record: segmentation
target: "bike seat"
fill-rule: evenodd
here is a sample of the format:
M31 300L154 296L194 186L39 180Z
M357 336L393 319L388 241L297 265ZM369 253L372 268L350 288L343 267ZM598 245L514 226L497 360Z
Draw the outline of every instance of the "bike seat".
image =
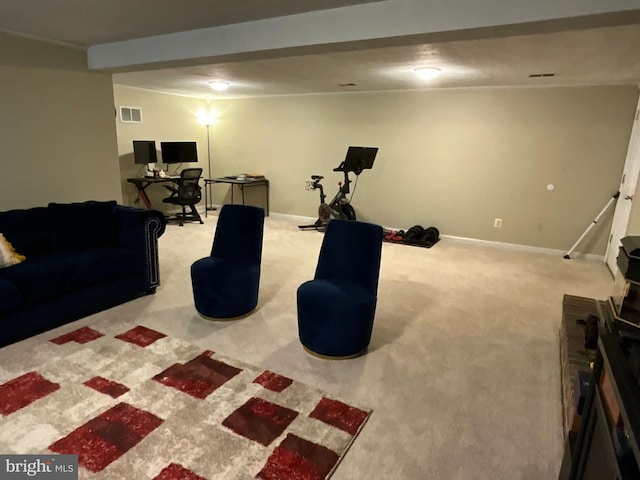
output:
M318 175L312 175L311 178L313 180L321 180L325 177Z

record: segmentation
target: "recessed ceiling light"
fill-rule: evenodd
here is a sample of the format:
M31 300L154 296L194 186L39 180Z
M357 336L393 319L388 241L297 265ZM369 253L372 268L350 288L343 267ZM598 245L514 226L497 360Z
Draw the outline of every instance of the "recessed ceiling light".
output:
M227 89L229 87L229 83L221 81L210 81L209 84L211 88L217 91L223 91Z
M417 76L423 79L431 79L435 77L441 73L440 69L436 67L422 67L414 70Z

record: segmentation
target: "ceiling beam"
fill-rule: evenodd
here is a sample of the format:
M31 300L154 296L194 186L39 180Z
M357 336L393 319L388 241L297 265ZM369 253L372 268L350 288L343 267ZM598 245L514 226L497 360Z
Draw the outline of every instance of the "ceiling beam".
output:
M536 0L455 0L388 0L377 2L247 22L91 46L87 53L87 62L90 69L112 71L140 70L145 67L167 66L188 61L195 63L215 62L220 59L249 54L267 56L269 52L284 52L288 49L341 45L366 42L393 41L399 38L530 23L551 21L635 11L640 8L640 0Z

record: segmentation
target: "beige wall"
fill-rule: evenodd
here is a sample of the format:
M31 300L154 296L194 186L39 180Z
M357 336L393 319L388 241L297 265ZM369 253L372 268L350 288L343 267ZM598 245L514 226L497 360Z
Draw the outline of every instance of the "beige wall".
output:
M160 146L161 141L196 141L198 149L198 162L181 165L184 167L203 167L203 175L208 177L207 146L206 127L198 122L197 113L203 106L203 101L191 98L151 92L138 89L120 87L116 85L114 89L116 107L124 106L137 107L142 110L143 123L124 123L117 120L117 131L123 200L127 205L142 206L137 200L136 188L125 180L130 177L143 176L146 171L146 166L134 164L133 151L133 140L155 140L158 158L161 159ZM172 208L161 202L170 193L159 185L153 185L146 190L154 208L166 211ZM177 171L178 165L171 165L168 172L172 174ZM168 166L158 164L157 168L165 168Z
M310 174L322 174L328 194L333 195L341 176L331 171L343 158L348 145L372 145L381 148L373 170L362 173L353 202L360 218L390 227L437 226L443 234L568 250L618 187L637 98L636 86L533 89L497 89L296 96L217 101L212 104L220 113L220 121L211 128L212 176L219 176L245 172L265 173L271 181L271 211L312 217L315 213L319 196L303 189ZM109 76L85 71L83 52L0 33L0 166L0 206L3 210L68 201L112 198L132 205L136 191L125 179L143 172L133 164L131 140L197 140L201 165L207 174L206 128L195 119L198 110L207 106L205 101L115 86L115 103ZM582 250L602 255L610 223L609 218L595 228ZM115 121L114 104L142 107L144 124L124 124ZM228 186L215 186L215 202L228 201ZM629 233L640 231L640 216L634 208ZM261 192L248 190L249 202L264 204ZM493 218L503 218L503 229L493 229ZM158 203L165 193L158 190L151 196ZM557 187L551 193L545 189L550 182Z
M58 70L64 70L87 71L86 53L83 49L69 48L50 43L33 40L23 37L0 32L0 64L4 66L43 68Z
M112 86L110 76L83 71L84 52L8 35L0 34L0 161L3 170L0 176L0 209L25 208L56 202L115 199L121 201L117 155Z
M220 121L211 128L211 152L214 177L244 172L264 173L271 181L271 211L295 215L314 216L319 195L304 190L304 182L313 174L324 175L327 192L333 196L342 177L331 170L343 159L348 145L378 146L380 150L373 170L362 173L353 202L359 219L405 229L413 225L437 226L443 234L550 248L568 250L618 188L637 98L637 87L588 87L580 88L451 90L441 91L296 96L217 101L213 105L220 113ZM145 122L159 121L163 136L176 129L193 128L192 138L207 143L203 128L195 120L195 110L205 102L116 87L116 98L150 105L161 97L167 97L157 120L145 113ZM579 250L603 255L611 221L601 222ZM503 218L503 229L493 229L494 217ZM252 192L254 203L262 202L259 192ZM217 186L216 200L227 188ZM555 190L548 191L546 185L555 184Z

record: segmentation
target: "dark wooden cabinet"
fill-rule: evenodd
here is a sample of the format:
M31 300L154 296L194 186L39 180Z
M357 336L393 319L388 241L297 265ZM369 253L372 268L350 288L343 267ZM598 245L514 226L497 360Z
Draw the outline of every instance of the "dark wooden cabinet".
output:
M640 388L638 375L631 366L630 357L635 353L634 348L640 350L640 343L625 336L612 319L607 302L599 302L600 318L604 320L588 391L583 410L581 426L570 454L566 456L560 475L560 479L579 480L640 480L640 450L637 443L640 438ZM631 331L633 336L640 335L640 330Z

